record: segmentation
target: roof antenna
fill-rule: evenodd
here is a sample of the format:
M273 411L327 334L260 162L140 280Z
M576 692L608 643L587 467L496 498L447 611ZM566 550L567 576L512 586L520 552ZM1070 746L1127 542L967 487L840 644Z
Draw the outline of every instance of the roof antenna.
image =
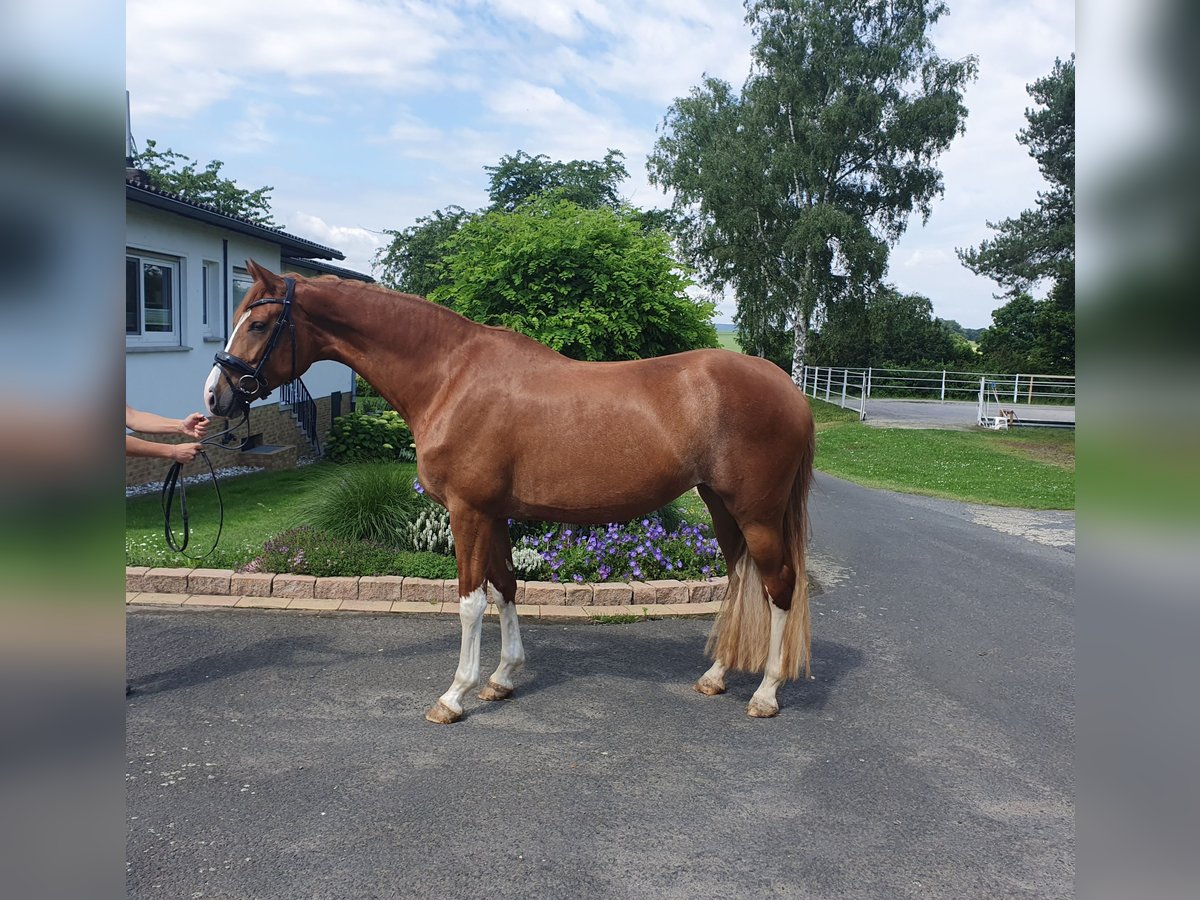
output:
M131 127L130 104L130 92L126 89L126 168L132 168L138 154Z

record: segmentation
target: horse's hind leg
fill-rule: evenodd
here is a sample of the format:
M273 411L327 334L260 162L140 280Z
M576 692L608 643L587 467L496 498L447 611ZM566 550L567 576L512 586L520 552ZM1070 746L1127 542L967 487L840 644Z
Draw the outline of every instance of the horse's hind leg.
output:
M439 724L448 724L458 720L463 715L462 698L479 681L481 629L486 603L485 585L488 561L494 528L493 521L470 510L460 508L451 510L451 526L454 537L459 579L459 615L462 630L459 663L451 686L426 714L426 720Z
M745 547L743 535L738 525L719 496L704 483L696 488L708 508L712 519L716 538L726 562L726 566L730 577L734 576L736 564ZM717 657L712 665L698 680L694 685L695 690L710 697L726 692L724 676L729 666Z
M499 666L490 677L487 684L479 695L480 699L491 701L507 699L513 692L513 676L524 663L525 658L515 605L516 589L516 578L512 568L511 547L506 525L499 522L492 544L489 566L488 579L499 594L496 605L500 620L502 649Z
M785 627L795 588L795 575L785 563L785 547L781 527L755 524L746 526L744 533L750 555L759 572L768 595L771 618L768 650L763 679L749 701L747 712L750 716L763 718L775 716L778 712L777 691L785 679L783 659L784 655Z

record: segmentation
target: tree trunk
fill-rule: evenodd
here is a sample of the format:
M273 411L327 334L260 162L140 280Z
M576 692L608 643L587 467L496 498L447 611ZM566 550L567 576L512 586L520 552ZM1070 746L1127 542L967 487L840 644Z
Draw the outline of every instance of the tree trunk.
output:
M794 333L794 349L792 365L792 379L799 387L802 383L802 374L806 358L808 329L807 319L802 312L796 315L793 329Z

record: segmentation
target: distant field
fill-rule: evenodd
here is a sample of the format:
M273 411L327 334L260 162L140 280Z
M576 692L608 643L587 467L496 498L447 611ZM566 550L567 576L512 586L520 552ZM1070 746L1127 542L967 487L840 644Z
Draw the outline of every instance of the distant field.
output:
M721 347L730 350L741 353L741 349L736 339L736 334L732 332L724 332L718 331L718 339Z

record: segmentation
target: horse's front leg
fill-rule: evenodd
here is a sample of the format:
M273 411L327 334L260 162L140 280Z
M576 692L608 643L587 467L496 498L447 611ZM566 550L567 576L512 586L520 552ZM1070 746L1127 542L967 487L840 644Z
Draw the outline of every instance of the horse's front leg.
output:
M454 536L458 574L459 612L461 628L461 641L459 662L452 684L426 714L426 720L439 724L449 724L461 718L463 713L462 700L466 693L478 684L480 671L480 647L482 622L487 600L485 584L493 525L490 520L467 508L451 508L451 528Z
M500 620L502 649L499 665L479 695L480 699L491 701L507 699L512 696L514 685L513 677L524 663L525 657L515 604L517 583L513 569L510 540L506 523L500 522L493 537L488 579L496 589L497 596L495 601Z

